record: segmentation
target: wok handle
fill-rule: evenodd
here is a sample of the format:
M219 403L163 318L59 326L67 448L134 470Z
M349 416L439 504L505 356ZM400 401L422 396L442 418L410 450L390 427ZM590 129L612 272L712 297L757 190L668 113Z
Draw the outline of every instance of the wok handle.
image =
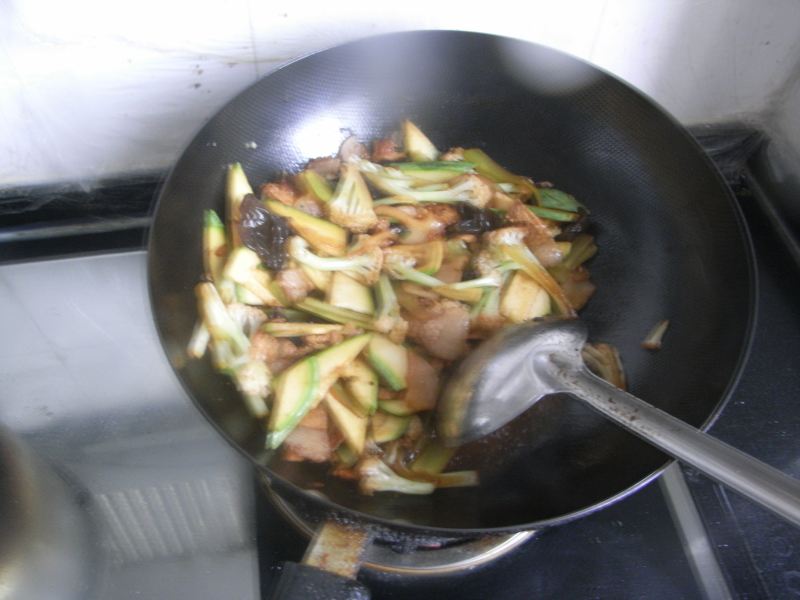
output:
M370 592L366 587L355 579L361 564L361 558L366 548L371 542L373 534L369 529L360 529L340 523L334 520L328 520L316 532L308 547L301 563L285 562L279 581L272 595L272 600L370 600Z
M282 571L278 583L271 596L272 600L370 600L370 592L365 586L356 580L301 563L285 562L282 566Z
M550 356L551 362L555 367L550 374L556 386L585 402L604 415L668 454L695 468L794 524L800 527L800 482L772 467L693 427L636 397L617 388L589 372L586 368L576 370L573 363L555 354Z

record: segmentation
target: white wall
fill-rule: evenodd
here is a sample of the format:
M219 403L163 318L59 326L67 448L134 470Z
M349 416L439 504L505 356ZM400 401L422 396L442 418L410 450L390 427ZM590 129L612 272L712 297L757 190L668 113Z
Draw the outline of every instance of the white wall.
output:
M783 89L800 55L800 3L795 0L605 0L580 2L576 0L496 0L480 3L407 0L393 3L344 0L331 4L304 0L230 0L211 2L180 0L115 1L101 0L0 0L0 189L28 183L81 180L168 167L201 124L232 96L282 62L331 45L376 33L403 29L438 28L477 30L513 36L553 46L589 60L632 82L687 124L745 118L758 121Z
M800 59L798 59L794 73L787 82L785 88L776 96L771 110L766 117L766 129L771 139L769 154L772 166L772 173L782 185L786 186L786 193L795 195L800 188ZM800 198L794 197L795 203L794 211L800 218Z

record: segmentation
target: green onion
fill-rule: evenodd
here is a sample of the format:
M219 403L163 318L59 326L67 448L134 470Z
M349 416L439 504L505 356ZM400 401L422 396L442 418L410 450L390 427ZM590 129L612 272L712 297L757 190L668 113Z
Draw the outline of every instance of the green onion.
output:
M455 452L455 448L448 448L444 446L436 440L431 440L410 465L411 472L436 475L442 472L445 468Z
M569 270L576 268L594 256L598 249L594 242L593 236L586 234L579 234L573 239L571 248L569 253L563 260L560 265Z
M571 212L576 212L582 207L573 196L557 189L549 188L544 188L539 190L540 196L538 204L542 207L561 210Z
M356 326L371 330L375 328L375 323L373 319L366 314L351 310L333 306L329 304L314 298L307 297L300 302L296 303L296 307L302 310L325 320L343 324L352 324Z
M497 183L508 183L515 184L518 190L530 195L538 201L540 191L531 181L524 177L512 173L496 162L482 150L477 148L472 148L464 150L464 160L474 163L475 170Z
M422 170L429 171L434 171L443 170L463 173L471 171L475 166L475 164L467 161L427 161L425 162L412 162L390 163L389 166L393 167L405 172L410 171L418 171Z
M199 359L204 356L210 340L210 332L202 321L198 321L195 326L191 337L187 347L187 352L190 357Z
M385 268L391 277L395 279L410 281L426 287L432 287L445 286L444 282L434 277L416 269L407 266L398 261L386 261Z
M561 222L574 222L580 219L580 215L579 213L533 205L528 207L533 213L542 218L548 219Z
M341 331L344 326L340 324L297 322L269 322L261 325L261 330L275 337L293 337L309 335L318 335L331 333Z
M297 181L301 189L305 192L310 194L321 201L326 202L330 201L333 194L333 190L325 179L315 171L307 169L297 175Z
M562 316L571 317L577 316L575 311L570 304L563 290L548 271L544 268L532 252L523 244L501 246L503 251L509 259L513 260L522 270L550 295Z
M461 471L455 471L446 473L442 473L437 476L435 483L437 488L473 487L479 485L479 477L477 471L473 470L465 470Z

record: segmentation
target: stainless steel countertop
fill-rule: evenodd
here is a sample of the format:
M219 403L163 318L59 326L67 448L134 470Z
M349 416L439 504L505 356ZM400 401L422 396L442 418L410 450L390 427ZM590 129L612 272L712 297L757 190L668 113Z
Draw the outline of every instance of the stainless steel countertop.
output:
M249 600L258 597L258 572L254 537L252 472L247 462L220 438L191 404L165 360L150 315L146 289L145 251L4 265L0 267L0 333L0 422L12 430L68 482L76 503L84 507L95 525L86 559L91 562L91 597L114 600L179 598Z
M258 545L266 551L259 571L252 469L225 443L194 408L167 363L151 320L146 282L146 252L131 252L0 265L0 420L62 476L75 504L93 523L89 547L75 550L86 555L88 580L81 595L59 594L58 599L259 599L259 572L268 588L277 561L299 557L304 544L281 519L271 519L259 534ZM773 516L689 471L687 488L675 466L655 490L652 486L620 505L543 535L507 560L469 578L384 583L374 597L518 597L521 590L572 590L572 597L593 597L598 589L614 590L614 597L636 597L645 588L649 597L673 597L677 589L692 597L800 597L796 564L800 533ZM741 382L711 433L798 477L797 445L791 443L800 427L795 395L800 382L796 274L751 205L748 218L758 251L761 295L755 345ZM576 570L564 560L586 555ZM629 556L633 564L619 570L619 557ZM597 553L601 538L606 552Z

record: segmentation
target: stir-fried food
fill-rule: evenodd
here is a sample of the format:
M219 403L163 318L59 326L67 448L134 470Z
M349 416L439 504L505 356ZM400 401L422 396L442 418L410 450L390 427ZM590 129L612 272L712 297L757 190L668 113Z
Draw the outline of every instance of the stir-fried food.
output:
M262 185L256 195L239 163L229 166L224 219L207 210L203 234L205 279L196 286L200 318L188 348L190 356L200 358L208 352L215 368L229 375L251 413L264 422L266 447L279 450L285 460L329 463L335 476L356 480L361 492L391 491L424 495L439 487L477 485L477 472L447 470L455 451L438 443L431 418L447 369L500 327L553 314L573 318L595 291L585 264L598 250L586 228L588 212L572 195L507 170L478 148L452 148L443 154L415 124L405 121L399 134L373 142L371 149L352 137L344 142L338 156L311 160L301 172ZM624 381L616 353L609 346L586 347L598 371L621 385Z

